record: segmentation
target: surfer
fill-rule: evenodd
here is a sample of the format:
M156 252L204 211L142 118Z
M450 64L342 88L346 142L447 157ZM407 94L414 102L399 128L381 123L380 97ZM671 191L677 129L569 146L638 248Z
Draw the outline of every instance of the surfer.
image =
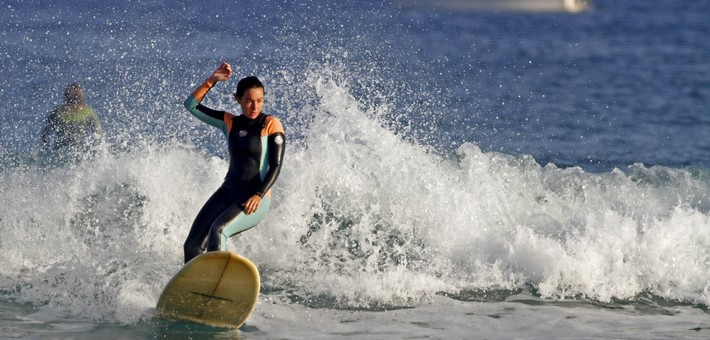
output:
M57 149L69 147L79 147L89 145L92 140L103 133L98 116L95 110L86 103L85 97L81 86L77 83L71 83L65 88L64 95L64 102L58 106L49 114L42 132L41 137L42 147L46 149ZM52 145L51 140L53 135L56 135Z
M257 77L252 76L240 79L234 97L241 108L242 114L237 116L225 111L215 110L200 104L208 91L219 82L228 80L233 73L230 65L224 61L186 100L183 105L198 119L221 130L227 139L229 154L229 168L222 185L207 201L196 216L184 245L184 259L186 263L204 251L211 251L224 250L227 238L233 236L254 226L263 219L270 204L270 190L280 173L285 145L285 134L280 121L275 117L261 112L264 101L264 86Z

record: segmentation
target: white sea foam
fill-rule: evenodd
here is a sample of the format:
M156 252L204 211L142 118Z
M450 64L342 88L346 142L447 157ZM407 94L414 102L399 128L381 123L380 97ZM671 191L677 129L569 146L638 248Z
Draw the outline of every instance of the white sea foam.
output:
M583 297L604 302L634 298L643 293L686 303L710 304L708 262L710 258L709 184L706 172L638 165L597 175L581 169L539 165L532 157L487 152L472 144L463 144L453 156L407 141L376 118L383 114L355 100L347 85L323 72L312 75L317 100L307 110L311 117L303 135L288 146L283 172L274 190L273 208L261 225L232 240L229 247L254 260L262 270L264 293L321 308L337 307L378 309L426 304L442 292L453 295L474 291L531 288L544 299ZM219 185L228 165L225 161L188 146L146 141L127 149L99 149L93 157L77 163L52 166L29 162L4 168L0 177L0 191L6 199L0 207L2 230L0 280L4 298L52 307L78 317L130 324L148 317L165 283L182 265L182 243L199 208Z
M632 299L640 293L649 292L676 301L707 304L706 286L710 281L706 268L708 259L708 174L659 167L647 168L640 165L600 174L588 173L579 168L562 169L550 164L542 167L530 157L484 152L473 144L463 144L456 157L445 157L418 145L406 142L371 118L378 114L363 110L342 85L322 78L315 83L322 102L303 149L290 152L276 198L278 203L263 226L237 243L267 266L273 266L273 285L284 286L298 282L297 293L317 300L324 295L348 306L407 303L428 298L437 292L479 289L508 289L530 284L544 297L556 298L581 296L607 302L616 299Z

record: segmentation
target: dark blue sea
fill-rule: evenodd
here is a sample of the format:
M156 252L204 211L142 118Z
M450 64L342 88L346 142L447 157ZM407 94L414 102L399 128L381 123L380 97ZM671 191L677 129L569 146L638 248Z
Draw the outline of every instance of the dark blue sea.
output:
M710 338L710 1L597 0L583 12L492 8L463 8L457 5L478 3L511 4L514 0L291 1L0 1L0 338L237 338L244 339L311 338L393 339ZM283 170L273 192L271 211L261 225L230 240L228 248L253 260L262 274L261 296L253 315L239 331L157 319L153 312L162 288L182 264L182 244L198 210L223 179L227 169L225 140L219 131L198 121L183 108L183 100L223 61L230 62L237 76L211 90L204 104L239 114L232 96L240 77L256 74L267 86L264 112L278 116L286 128L287 144ZM65 85L80 82L104 129L103 140L78 157L41 149L40 134L50 111L62 102Z

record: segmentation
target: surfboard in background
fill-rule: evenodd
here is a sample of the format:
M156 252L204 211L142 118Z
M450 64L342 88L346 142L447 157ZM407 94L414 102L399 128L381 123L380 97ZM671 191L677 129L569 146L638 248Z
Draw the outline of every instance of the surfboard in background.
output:
M232 328L239 328L249 316L253 310L257 301L260 287L260 277L256 266L248 259L229 251L218 251L205 253L191 260L171 279L164 289L157 303L156 312L158 317L174 320L185 321L214 326Z

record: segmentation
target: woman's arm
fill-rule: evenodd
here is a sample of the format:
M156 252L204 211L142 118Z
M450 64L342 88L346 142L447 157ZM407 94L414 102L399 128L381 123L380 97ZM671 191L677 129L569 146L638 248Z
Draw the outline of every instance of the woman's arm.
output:
M232 74L231 66L228 63L224 62L218 69L214 71L212 75L202 84L190 94L184 103L185 108L192 114L203 122L218 128L226 135L228 135L228 129L226 123L224 122L225 112L212 109L200 104L209 90L216 85L217 82L227 80Z
M267 194L278 178L281 169L285 146L285 134L282 126L277 117L269 116L266 124L267 136L267 154L269 167L263 178L262 183L257 192L252 195L247 201L242 204L244 211L247 215L256 211L260 205L262 197Z
M283 128L279 120L275 117L269 115L267 123L267 154L269 167L262 180L262 184L256 194L262 197L267 193L276 181L280 172L282 164L286 142Z

